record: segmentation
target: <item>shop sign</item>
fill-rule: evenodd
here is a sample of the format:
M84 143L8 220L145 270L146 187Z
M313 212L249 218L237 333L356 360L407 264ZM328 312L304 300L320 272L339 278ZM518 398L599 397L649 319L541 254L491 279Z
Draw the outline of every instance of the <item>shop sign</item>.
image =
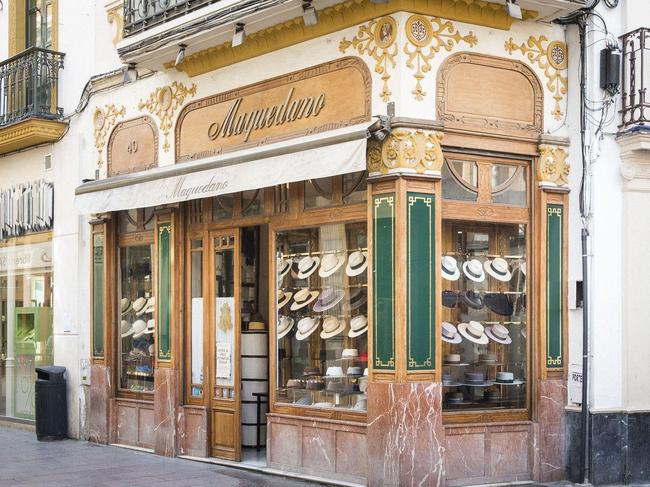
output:
M158 166L158 133L153 118L144 116L119 123L112 132L108 142L107 151L107 165L108 177L112 176L146 170Z
M29 269L38 268L48 268L52 266L51 247L51 242L32 244L0 248L0 272L4 272Z
M335 61L252 85L198 100L187 105L179 116L176 131L176 162L198 159L251 146L265 144L362 123L370 119L370 75L364 63L359 58L345 58Z

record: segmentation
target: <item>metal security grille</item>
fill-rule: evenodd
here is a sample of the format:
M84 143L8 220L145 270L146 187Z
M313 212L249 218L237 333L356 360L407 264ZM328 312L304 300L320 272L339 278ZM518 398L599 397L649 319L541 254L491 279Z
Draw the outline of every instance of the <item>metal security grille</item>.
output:
M54 191L52 182L40 181L17 185L8 189L0 190L0 240L19 236L29 233L50 230L53 225L53 210L54 204L53 197Z

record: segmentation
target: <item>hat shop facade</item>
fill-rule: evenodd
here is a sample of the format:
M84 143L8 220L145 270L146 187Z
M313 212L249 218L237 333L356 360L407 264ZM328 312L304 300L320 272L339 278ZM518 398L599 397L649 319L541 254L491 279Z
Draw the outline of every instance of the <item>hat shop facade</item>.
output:
M281 41L274 26L259 30L228 54L218 48L189 49L175 70L172 56L159 71L92 100L92 126L97 152L87 165L98 177L76 188L76 206L90 217L90 287L92 346L89 427L91 440L153 450L156 454L264 463L271 469L370 485L451 485L564 478L564 406L566 402L566 272L569 199L566 127L568 56L564 27L539 21L542 13L524 11L527 21L516 21L491 3L471 2L473 8L436 7L436 2L392 2L380 5L354 1L322 9L315 27L303 26L299 5L283 26ZM128 37L117 44L123 60L130 41Z

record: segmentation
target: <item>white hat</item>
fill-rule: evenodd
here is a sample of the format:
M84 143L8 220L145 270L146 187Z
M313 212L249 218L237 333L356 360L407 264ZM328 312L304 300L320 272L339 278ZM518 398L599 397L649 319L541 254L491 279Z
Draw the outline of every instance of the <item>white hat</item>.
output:
M346 267L346 273L349 277L356 276L362 273L366 270L368 263L368 257L367 252L355 251L350 254L348 258L348 263Z
M147 328L147 323L142 320L138 320L134 322L132 326L134 334L133 333L133 338L138 338L144 335L145 332Z
M353 408L355 410L367 411L367 398L363 397L360 397L357 401Z
M319 270L319 277L328 277L334 274L345 262L345 258L346 257L330 253L323 256Z
M322 328L320 335L321 338L326 339L330 338L339 334L345 329L346 325L345 320L339 320L334 316L328 315L323 319Z
M342 367L338 366L331 366L326 369L326 376L333 377L343 377L343 372Z
M367 332L368 328L368 321L366 315L360 314L353 317L350 321L350 328L348 332L348 336L352 338L359 336Z
M289 271L291 268L292 264L292 260L290 259L278 259L278 279L282 279Z
M154 296L153 296L148 299L146 306L144 310L144 313L149 314L154 312L155 308L155 303L156 301Z
M488 337L492 340L498 343L505 344L509 344L513 342L509 334L508 328L500 324L495 324L490 327L486 327L485 332Z
M131 301L127 298L122 298L121 301L121 313L124 314L125 314L130 310L131 306Z
M144 333L147 334L153 334L155 331L155 320L153 319L149 319L147 322L147 327Z
M476 259L472 259L465 262L462 266L463 272L467 278L475 282L483 282L485 279L485 274L483 268L480 261Z
M442 277L448 280L453 281L458 280L460 276L460 272L457 261L454 257L446 255L441 258L441 271Z
M305 279L311 275L318 267L320 263L320 258L318 257L306 256L299 261L298 266L298 279Z
M282 338L290 332L293 326L294 322L293 318L284 315L279 318L277 326L277 338L280 339Z
M304 288L296 292L293 297L295 299L290 308L291 311L295 311L300 309L306 306L315 300L319 296L319 291L310 291L308 288Z
M316 312L322 312L332 308L342 301L345 295L345 291L339 289L329 288L325 288L320 294L318 300L312 309Z
M505 259L498 257L490 261L490 260L485 261L484 264L485 271L490 275L496 279L503 282L508 282L512 277L512 275L507 262Z
M134 331L132 326L125 320L121 320L121 337L124 338L129 336L133 334Z
M462 337L458 332L456 328L452 323L444 321L442 324L442 340L449 343L453 344L457 344L462 341Z
M358 349L351 348L349 349L343 349L340 359L343 360L351 360L358 359L359 355Z
M147 299L143 297L138 297L132 304L132 308L133 310L136 314L138 316L144 313L145 308L147 303Z
M318 327L320 321L320 317L304 317L298 322L297 326L296 339L299 340L303 340L310 336Z
M278 290L278 299L277 308L280 309L283 307L290 301L293 294L292 292L285 292L281 290Z
M489 338L485 334L485 330L482 324L473 320L468 323L460 323L458 326L458 332L465 338L475 343L480 344L486 344L489 342Z

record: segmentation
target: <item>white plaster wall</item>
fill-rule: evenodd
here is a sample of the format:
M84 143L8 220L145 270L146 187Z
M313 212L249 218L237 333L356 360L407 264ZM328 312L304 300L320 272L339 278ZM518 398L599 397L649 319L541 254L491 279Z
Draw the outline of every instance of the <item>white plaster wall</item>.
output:
M8 33L8 2L3 0L4 7L0 11L0 33ZM0 35L0 59L6 59L8 56L8 35Z

